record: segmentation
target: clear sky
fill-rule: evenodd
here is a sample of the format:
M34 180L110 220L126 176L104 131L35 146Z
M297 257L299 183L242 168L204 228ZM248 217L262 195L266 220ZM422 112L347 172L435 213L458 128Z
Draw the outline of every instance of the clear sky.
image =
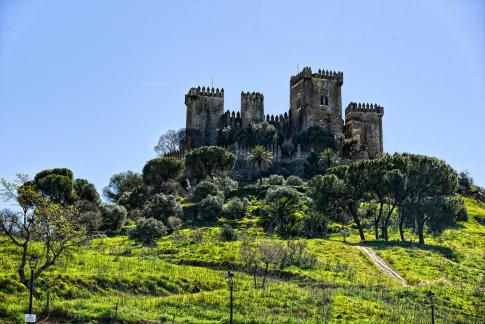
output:
M281 113L289 109L289 77L305 66L344 71L344 83L342 90L344 107L351 101L375 102L385 107L384 126L384 150L389 153L404 152L421 153L442 158L458 170L469 169L478 185L485 185L484 105L485 87L485 1L408 0L404 1L134 1L56 1L0 0L0 177L11 179L19 171L33 175L44 168L67 167L73 170L76 177L89 179L101 190L107 184L112 174L128 170L140 171L146 160L155 157L153 149L159 135L167 130L185 127L184 93L192 86L210 85L212 76L216 87L225 87L225 109L239 109L240 90L264 92L266 113Z

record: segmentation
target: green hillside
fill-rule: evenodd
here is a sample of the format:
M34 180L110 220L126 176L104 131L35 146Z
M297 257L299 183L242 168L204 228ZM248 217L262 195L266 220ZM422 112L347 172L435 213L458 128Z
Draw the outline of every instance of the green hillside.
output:
M390 241L367 241L364 245L371 248L398 272L410 284L406 287L382 273L356 245L360 241L356 230L344 242L340 234L332 234L325 238L299 239L307 243L307 251L316 257L318 262L314 267L306 268L293 265L270 270L269 283L265 289L255 289L252 277L240 260L239 247L244 236L281 241L278 237L265 234L254 219L241 219L235 223L240 239L232 242L221 241L219 224L209 227L180 230L157 241L156 247L143 247L123 236L95 238L43 274L37 281L42 299L34 301L34 312L53 321L88 322L108 321L114 317L127 322L147 321L177 323L224 323L228 321L228 289L224 277L227 270L234 270L236 278L235 299L235 321L246 323L291 323L344 322L350 321L374 323L379 322L418 323L430 321L430 310L426 292L431 289L436 293L436 315L440 322L484 323L485 315L485 227L478 220L485 218L485 204L471 199L465 199L470 218L436 237L428 236L426 246L422 247L415 243L417 238L406 232L411 243L398 242L399 233L391 227ZM18 250L7 238L0 238L0 323L21 321L28 304L28 290L19 283L16 268L20 260ZM49 312L45 312L48 292L50 297Z

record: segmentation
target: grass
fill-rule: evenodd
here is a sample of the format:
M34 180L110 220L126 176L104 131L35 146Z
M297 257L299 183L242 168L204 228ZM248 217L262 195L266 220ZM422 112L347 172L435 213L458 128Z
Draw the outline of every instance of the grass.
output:
M302 269L294 266L274 270L267 289L254 289L250 274L246 273L239 260L238 248L240 241L224 242L219 239L219 228L186 229L160 240L153 249L136 245L124 236L96 239L78 249L37 280L42 299L34 302L34 311L46 319L45 305L48 291L50 296L49 318L67 322L103 322L115 317L116 304L118 308L117 318L129 322L141 321L187 323L228 323L228 290L223 276L227 269L235 270L237 281L235 293L235 320L239 323L297 323L344 322L374 323L380 322L419 323L429 320L429 306L425 294L431 288L436 294L436 317L442 322L484 322L485 227L477 222L476 217L485 217L485 205L467 198L466 202L470 219L436 237L426 236L426 247L419 247L412 235L407 235L411 242L399 243L397 231L392 230L390 242L370 241L365 244L371 247L409 282L411 286L403 287L380 272L363 253L354 246L359 240L357 233L353 233L344 243L338 234L322 239L307 239L308 250L318 258L319 264L313 269ZM28 302L28 291L17 280L18 249L5 238L0 238L0 322L5 323L21 321ZM244 232L257 240L267 237L255 223L246 221L241 222L240 233Z

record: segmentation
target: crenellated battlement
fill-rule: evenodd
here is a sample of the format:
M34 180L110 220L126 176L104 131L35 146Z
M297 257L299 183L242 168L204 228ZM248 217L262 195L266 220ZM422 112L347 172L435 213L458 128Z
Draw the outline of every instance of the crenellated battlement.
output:
M262 100L264 99L264 95L262 93L258 92L246 92L242 91L241 93L241 97L242 99L259 100L257 99Z
M376 113L380 114L380 116L384 116L384 107L378 105L373 103L369 104L370 103L362 103L350 102L345 111L346 116L351 113L354 112Z
M270 123L272 124L281 125L287 124L291 121L287 112L283 113L285 114L273 115L266 115L265 120Z
M192 96L199 96L218 97L224 97L224 90L222 87L219 91L219 88L202 87L202 89L200 86L196 88L195 87L191 88L188 92L187 95Z
M343 72L334 71L318 69L317 73L312 73L311 67L304 67L298 74L290 78L290 86L294 85L303 79L307 79L314 78L324 79L336 81L339 85L343 85Z

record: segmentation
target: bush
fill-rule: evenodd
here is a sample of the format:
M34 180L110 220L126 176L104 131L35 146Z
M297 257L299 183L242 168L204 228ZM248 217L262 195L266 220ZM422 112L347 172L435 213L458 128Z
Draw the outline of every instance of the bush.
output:
M283 185L285 181L284 177L280 175L274 174L272 176L271 174L267 180L267 181L269 185Z
M299 177L298 176L290 175L286 180L285 184L288 186L296 187L300 187L304 185L304 181Z
M141 218L137 223L136 227L129 231L129 238L134 240L139 243L146 245L153 245L157 239L165 235L166 235L167 231L163 223L153 218L147 218L149 219Z
M313 210L308 210L303 216L300 222L300 232L307 237L311 238L324 236L327 228L327 218L323 214Z
M286 186L279 186L268 190L266 198L267 210L263 218L264 225L267 230L276 232L284 236L292 235L296 230L297 221L296 212L298 210L300 199L298 192L293 188Z
M223 211L226 218L237 219L243 218L245 216L247 205L244 201L237 197L235 197L227 201L223 208Z
M210 195L215 197L219 197L220 199L224 199L224 195L219 189L216 184L213 183L208 181L201 181L195 188L192 193L192 200L195 202L199 202L201 201Z
M209 181L216 185L220 191L221 191L225 194L227 194L232 191L234 191L238 189L238 182L234 180L227 176L225 177L220 176L216 176L207 181Z
M126 209L122 206L118 205L112 205L110 206L104 206L102 209L102 229L106 231L111 231L115 233L119 233L127 218L127 213Z
M307 246L306 242L299 240L294 241L287 241L285 249L285 257L282 262L282 267L293 265L297 266L303 269L308 269L313 268L318 264L318 259L312 254L306 251Z
M170 216L181 217L183 213L181 205L176 199L176 197L172 195L156 194L149 199L145 204L143 210L143 217L147 219L152 218L165 222Z
M229 224L224 224L221 229L220 238L224 241L233 241L237 240L237 233L232 226L228 225Z
M168 226L171 231L175 231L181 228L182 224L183 223L181 218L173 216L172 216L168 218L167 223Z
M211 221L216 219L222 213L223 207L223 203L221 198L216 196L208 195L206 198L202 199L198 205L198 211L197 218L200 220L204 220Z

